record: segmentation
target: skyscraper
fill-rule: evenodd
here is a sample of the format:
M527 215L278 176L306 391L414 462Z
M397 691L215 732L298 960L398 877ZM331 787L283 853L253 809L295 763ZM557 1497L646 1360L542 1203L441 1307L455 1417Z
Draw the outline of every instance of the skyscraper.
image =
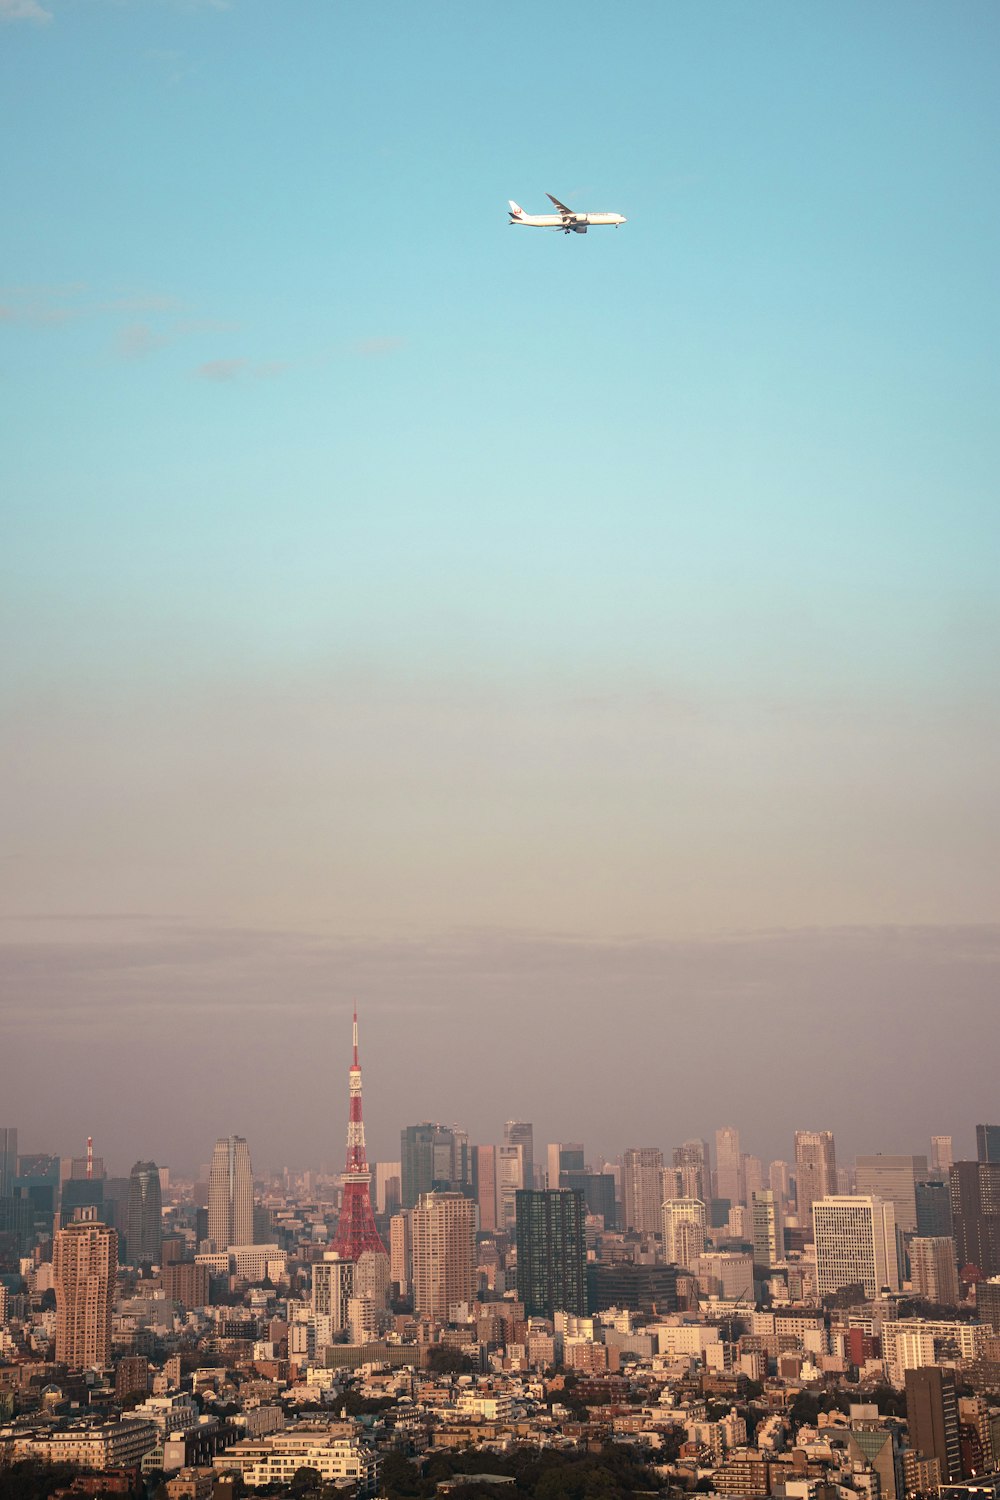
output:
M533 1126L531 1122L510 1120L504 1124L504 1145L518 1145L522 1146L524 1188L531 1189L534 1185Z
M727 1199L732 1206L745 1202L745 1191L742 1179L742 1159L739 1132L735 1127L727 1126L716 1129L716 1196L721 1199Z
M18 1163L17 1129L13 1127L0 1127L0 1197L7 1197L13 1195Z
M356 1262L365 1251L375 1252L385 1258L388 1279L388 1254L377 1230L370 1200L371 1175L367 1163L362 1108L362 1076L358 1054L358 1025L356 1009L353 1016L352 1044L353 1048L352 1063L349 1072L349 1115L345 1169L342 1176L343 1196L336 1234L330 1248L344 1259Z
M492 1233L497 1229L497 1191L496 1168L496 1148L491 1145L477 1145L472 1148L472 1182L474 1195L479 1208L479 1220L481 1232Z
M681 1175L680 1188L682 1197L695 1199L707 1203L711 1196L711 1176L708 1143L700 1139L684 1141L681 1146L674 1148L672 1155L672 1165Z
M946 1177L954 1161L953 1144L953 1138L949 1135L938 1135L931 1138L930 1168L933 1177Z
M516 1205L517 1245L517 1287L527 1317L552 1318L557 1310L583 1316L587 1313L585 1222L585 1204L582 1192L563 1189L542 1191L523 1190L518 1192Z
M659 1234L662 1229L662 1210L661 1177L663 1166L662 1151L654 1147L628 1148L623 1157L623 1208L626 1230L632 1229L641 1234Z
M814 1201L812 1208L816 1254L817 1289L820 1297L860 1284L867 1298L877 1297L885 1286L894 1291L900 1290L894 1210L892 1205L870 1196L831 1196Z
M516 1217L516 1194L525 1187L523 1147L519 1144L505 1144L497 1148L496 1157L497 1207L498 1227L504 1230L512 1230Z
M961 1480L962 1474L958 1403L954 1371L936 1365L905 1370L907 1424L910 1446L926 1459L939 1459L942 1481L947 1484Z
M585 1156L583 1143L550 1143L547 1148L547 1185L551 1189L566 1185L561 1182L561 1173L570 1171L581 1173L585 1171Z
M335 1251L326 1251L322 1261L313 1263L311 1300L313 1314L319 1318L330 1318L330 1332L342 1332L348 1325L348 1303L354 1295L354 1263L340 1258Z
M909 1244L912 1289L915 1294L933 1303L955 1306L959 1301L960 1291L958 1282L954 1242L950 1236L918 1237L912 1239Z
M238 1135L217 1140L213 1152L209 1180L207 1233L209 1240L217 1251L223 1251L233 1245L249 1245L253 1243L253 1180L250 1154L246 1139Z
M953 1229L959 1268L974 1266L987 1278L1000 1274L1000 1162L956 1162L952 1167L949 1176Z
M458 1132L439 1124L424 1122L406 1127L401 1132L401 1183L403 1208L413 1208L421 1196L432 1191L463 1191L469 1184L469 1170L464 1132Z
M875 1196L893 1203L897 1226L902 1233L909 1234L917 1230L916 1185L928 1179L928 1162L925 1156L875 1154L858 1156L856 1160L856 1192L861 1195Z
M160 1174L155 1162L136 1161L131 1171L129 1185L126 1249L129 1265L160 1264L162 1242L162 1212Z
M800 1131L795 1132L795 1159L798 1221L801 1227L808 1231L812 1228L812 1207L816 1199L837 1195L837 1176L834 1137L831 1131Z
M977 1150L977 1158L979 1162L1000 1163L1000 1125L982 1124L977 1124L976 1128Z
M413 1288L414 1312L419 1315L446 1320L453 1305L473 1300L476 1285L475 1226L475 1204L460 1193L427 1193L414 1210L412 1218Z
M783 1222L780 1201L771 1189L762 1189L751 1194L751 1232L753 1247L753 1261L755 1266L768 1271L784 1259Z
M661 1210L664 1260L668 1263L681 1266L691 1270L705 1249L707 1214L706 1204L698 1199L685 1197L665 1200Z
M117 1232L98 1221L94 1208L84 1208L78 1211L82 1217L57 1231L53 1248L53 1280L56 1302L56 1359L74 1371L108 1363L111 1357L112 1311L118 1265Z

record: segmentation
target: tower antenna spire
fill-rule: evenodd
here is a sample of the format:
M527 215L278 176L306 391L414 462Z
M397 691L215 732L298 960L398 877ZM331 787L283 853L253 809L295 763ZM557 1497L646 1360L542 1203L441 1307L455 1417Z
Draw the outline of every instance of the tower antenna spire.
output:
M362 1109L362 1076L358 1053L358 1031L357 1010L355 1006L352 1031L353 1059L349 1074L349 1114L345 1171L342 1177L343 1196L336 1234L331 1247L343 1259L354 1261L366 1250L387 1254L376 1227L370 1200L371 1174L367 1163Z

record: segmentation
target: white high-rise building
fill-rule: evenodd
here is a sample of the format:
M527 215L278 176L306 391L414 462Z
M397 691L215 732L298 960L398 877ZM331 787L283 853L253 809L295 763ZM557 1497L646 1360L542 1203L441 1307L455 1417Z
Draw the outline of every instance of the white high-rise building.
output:
M326 1318L330 1320L330 1329L335 1332L344 1330L348 1326L349 1316L348 1305L354 1294L354 1263L340 1258L336 1253L327 1251L321 1262L314 1263L312 1270L312 1312L317 1319Z
M783 1221L780 1200L771 1189L753 1192L750 1210L754 1265L763 1269L773 1269L784 1257Z
M875 1154L857 1157L855 1166L856 1192L860 1195L874 1196L893 1203L898 1227L902 1233L914 1233L917 1228L916 1199L916 1184L928 1180L928 1162L925 1156Z
M253 1206L253 1178L250 1154L246 1139L238 1135L217 1140L213 1153L209 1179L208 1208L208 1237L215 1251L220 1253L232 1246L248 1246L254 1243Z
M707 1215L705 1202L691 1198L675 1198L664 1201L661 1211L665 1262L693 1269L695 1262L705 1249Z
M458 1193L425 1194L412 1214L414 1312L419 1316L447 1319L454 1305L473 1300L476 1282L475 1227L476 1205Z
M512 1229L516 1221L516 1192L525 1187L524 1150L521 1144L503 1144L496 1149L496 1189L499 1225L504 1229Z
M958 1304L960 1295L954 1240L950 1237L914 1237L909 1244L912 1289L915 1294L933 1303L954 1306Z
M533 1128L532 1122L508 1120L504 1126L504 1145L509 1146L519 1145L522 1149L523 1188L531 1189L535 1187L534 1176Z
M662 1232L662 1181L663 1157L661 1149L650 1147L626 1149L623 1160L623 1204L626 1229L632 1229L641 1234L657 1235Z
M930 1169L937 1178L946 1178L954 1161L953 1138L949 1135L939 1135L931 1137Z
M875 1298L887 1287L891 1293L900 1290L894 1205L871 1196L827 1196L814 1202L812 1208L816 1255L817 1293L821 1297L854 1285L862 1285L866 1297Z

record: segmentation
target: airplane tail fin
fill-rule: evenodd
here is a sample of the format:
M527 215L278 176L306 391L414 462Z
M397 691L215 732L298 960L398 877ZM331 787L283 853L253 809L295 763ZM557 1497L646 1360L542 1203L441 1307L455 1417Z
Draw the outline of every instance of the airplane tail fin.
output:
M509 204L509 212L512 220L519 220L525 217L524 211L517 203L512 200L508 200Z

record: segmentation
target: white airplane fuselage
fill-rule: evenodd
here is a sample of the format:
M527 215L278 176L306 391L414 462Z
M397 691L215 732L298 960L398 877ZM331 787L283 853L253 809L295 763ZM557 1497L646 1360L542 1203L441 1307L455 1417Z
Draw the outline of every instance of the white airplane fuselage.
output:
M555 229L568 229L576 231L591 226L618 226L626 222L626 217L613 213L598 213L576 214L571 221L566 221L558 214L530 215L523 213L519 216L511 215L511 223L532 227Z

